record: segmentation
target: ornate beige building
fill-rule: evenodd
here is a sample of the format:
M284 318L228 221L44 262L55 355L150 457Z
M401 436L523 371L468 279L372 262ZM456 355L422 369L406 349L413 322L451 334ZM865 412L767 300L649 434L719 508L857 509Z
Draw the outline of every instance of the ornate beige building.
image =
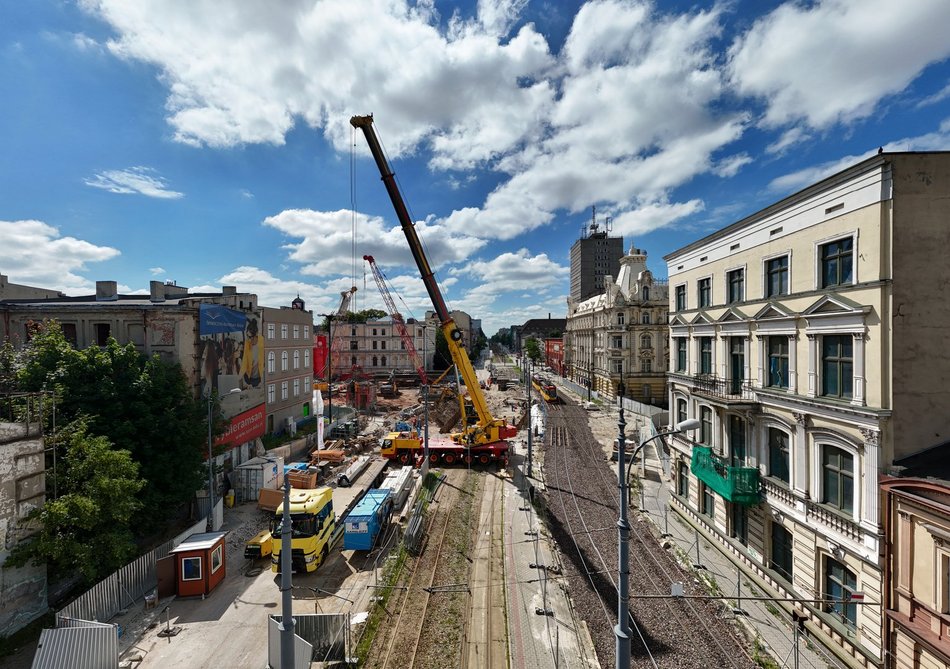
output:
M667 256L671 290L670 422L690 417L701 421L694 442L682 435L673 439L672 507L735 560L753 583L767 595L799 601L779 606L804 618L807 630L849 667L881 666L883 650L881 604L883 597L878 476L896 460L944 441L950 427L950 354L940 334L950 325L950 305L944 288L950 276L946 255L950 234L950 153L880 153Z
M627 396L645 403L665 404L665 373L669 353L667 336L668 286L667 281L655 279L646 266L646 251L632 247L620 261L620 269L616 281L609 277L604 292L579 303L569 298L564 345L565 372L571 380L606 397L616 398L619 382L624 382Z

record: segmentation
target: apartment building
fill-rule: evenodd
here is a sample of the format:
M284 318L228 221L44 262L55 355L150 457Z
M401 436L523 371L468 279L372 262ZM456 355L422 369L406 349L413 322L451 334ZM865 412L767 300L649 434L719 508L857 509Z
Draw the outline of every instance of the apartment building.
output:
M616 280L609 276L604 292L581 302L569 298L564 341L564 356L565 374L578 384L587 387L605 397L616 398L619 384L624 383L626 395L641 402L665 404L666 371L668 355L667 319L669 306L668 281L656 279L647 267L647 252L632 246L620 260L620 269Z
M270 434L289 432L294 434L298 424L312 417L312 395L313 313L305 309L305 302L297 296L288 307L273 308L264 306L261 310L264 333L265 383L266 395L266 431Z
M885 477L882 481L882 537L884 550L883 563L889 567L883 601L886 666L896 669L941 668L950 666L950 482L947 445L901 461L901 478Z
M669 395L672 422L696 417L702 426L696 433L672 438L671 507L722 548L765 595L797 600L777 605L801 618L810 633L850 667L881 666L883 651L881 602L884 594L878 476L896 461L945 441L949 429L950 355L939 334L950 324L950 306L943 288L950 276L945 250L950 240L950 153L880 153L666 256L671 288Z
M350 372L355 366L370 375L383 375L391 372L415 374L415 367L400 333L391 319L369 320L364 323L332 322L330 350L335 351L332 363L334 377ZM431 369L431 360L435 350L434 327L411 318L406 321L406 328L421 361L425 355L430 364L426 367Z

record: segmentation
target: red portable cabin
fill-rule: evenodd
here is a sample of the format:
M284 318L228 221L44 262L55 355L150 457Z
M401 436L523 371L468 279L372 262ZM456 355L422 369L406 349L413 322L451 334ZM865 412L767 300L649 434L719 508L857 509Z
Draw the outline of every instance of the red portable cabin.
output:
M191 535L170 553L175 557L176 587L177 596L206 596L225 578L226 570L225 532L205 532Z

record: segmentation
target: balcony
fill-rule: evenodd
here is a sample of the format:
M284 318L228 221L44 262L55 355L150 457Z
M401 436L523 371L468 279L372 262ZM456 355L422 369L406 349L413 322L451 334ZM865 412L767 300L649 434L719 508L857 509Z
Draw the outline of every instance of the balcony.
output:
M757 505L760 501L760 474L758 468L752 467L741 467L728 465L722 458L713 454L709 446L693 446L691 464L691 470L696 477L729 502L745 505Z
M724 402L729 405L742 404L755 404L757 400L753 387L749 381L740 379L727 379L709 374L703 374L686 378L691 382L693 393Z

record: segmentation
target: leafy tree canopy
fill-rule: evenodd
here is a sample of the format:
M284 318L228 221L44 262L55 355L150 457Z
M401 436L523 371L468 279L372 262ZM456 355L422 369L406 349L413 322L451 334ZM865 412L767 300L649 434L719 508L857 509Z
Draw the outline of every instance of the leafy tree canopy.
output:
M542 357L540 345L537 339L533 338L528 338L524 343L524 349L528 356L533 362L537 363L541 361Z
M30 514L30 521L38 521L38 531L30 540L15 545L7 561L10 566L21 566L31 561L35 564L44 564L62 574L78 573L86 583L91 583L121 567L136 555L137 550L131 529L133 517L142 505L139 494L147 483L138 476L139 467L127 450L114 449L107 438L90 436L86 421L80 419L69 424L56 435L57 447L63 452L58 464L56 485L61 495Z
M122 347L111 338L105 347L91 347L80 351L72 348L55 320L36 331L24 353L18 376L21 390L32 391L55 389L59 398L57 409L63 423L85 417L90 434L103 436L117 448L129 451L148 483L142 494L143 507L137 523L144 529L152 529L169 517L183 503L189 501L204 480L204 457L206 441L205 404L195 399L179 365L164 362L156 356L149 358L138 352L132 343Z

